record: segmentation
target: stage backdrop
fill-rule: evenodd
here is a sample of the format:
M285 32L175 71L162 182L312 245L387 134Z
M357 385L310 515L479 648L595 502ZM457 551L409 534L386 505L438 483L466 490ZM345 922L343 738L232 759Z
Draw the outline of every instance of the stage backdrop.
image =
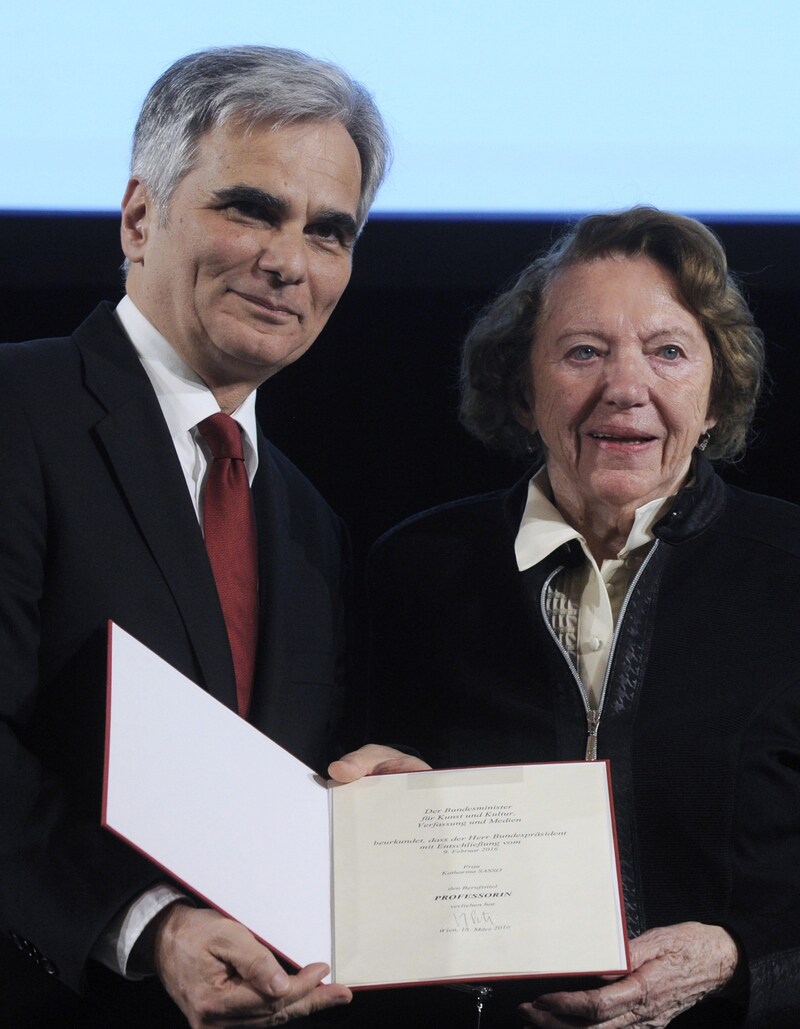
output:
M266 383L260 391L259 415L271 438L298 463L350 525L359 556L378 534L404 516L422 508L463 495L509 484L524 470L472 441L458 424L456 383L461 341L475 315L529 258L548 244L563 223L537 220L398 220L374 218L356 248L353 281L319 340L303 358ZM759 413L756 437L743 463L725 473L732 481L800 503L796 438L800 361L796 337L800 306L797 271L800 266L800 228L796 224L724 222L712 224L728 248L732 267L739 271L766 336L772 384ZM69 332L101 298L116 301L122 293L117 217L18 216L0 219L0 306L3 336L6 340Z

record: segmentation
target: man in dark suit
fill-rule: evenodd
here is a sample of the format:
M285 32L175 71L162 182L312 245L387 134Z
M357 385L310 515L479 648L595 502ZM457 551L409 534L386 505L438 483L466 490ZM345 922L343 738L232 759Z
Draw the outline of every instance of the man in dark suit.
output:
M0 926L20 951L17 960L78 991L155 972L192 1025L266 1025L349 1001L347 988L319 984L327 968L314 964L291 976L244 928L207 909L192 906L149 862L99 827L103 756L106 622L110 618L252 723L318 770L330 762L343 685L347 541L342 526L310 484L259 432L254 415L255 388L310 347L349 281L353 246L386 168L389 148L381 118L367 92L337 68L294 52L252 47L202 52L177 62L159 79L146 99L135 133L131 175L123 202L121 235L127 270L127 295L116 310L101 306L71 337L0 347ZM232 558L215 559L202 531L212 516L204 505L217 448L206 427L222 421L242 451L224 460L250 483L257 540L249 627L242 630L219 581ZM267 817L257 783L243 782L257 818ZM372 749L355 758L359 775L388 756ZM94 1024L118 1025L109 1006ZM158 1014L148 1024L163 1026L168 1014Z

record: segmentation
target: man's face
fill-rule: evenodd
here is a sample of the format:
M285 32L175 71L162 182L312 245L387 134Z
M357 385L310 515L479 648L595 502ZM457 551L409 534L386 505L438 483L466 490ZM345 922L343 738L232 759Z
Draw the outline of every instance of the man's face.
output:
M127 286L134 303L218 396L235 400L302 355L319 334L349 281L361 181L360 157L352 138L339 122L306 121L273 130L268 126L245 131L233 125L213 129L200 140L198 161L173 192L165 225L142 183L132 179L123 202L122 242L131 264Z

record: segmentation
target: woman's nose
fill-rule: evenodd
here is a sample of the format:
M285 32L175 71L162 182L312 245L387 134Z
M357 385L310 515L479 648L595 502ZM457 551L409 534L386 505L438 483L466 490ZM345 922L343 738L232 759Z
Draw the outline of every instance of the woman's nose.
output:
M644 355L627 353L623 355L615 355L606 361L604 368L603 398L607 403L622 407L639 406L649 400L649 391L650 367Z

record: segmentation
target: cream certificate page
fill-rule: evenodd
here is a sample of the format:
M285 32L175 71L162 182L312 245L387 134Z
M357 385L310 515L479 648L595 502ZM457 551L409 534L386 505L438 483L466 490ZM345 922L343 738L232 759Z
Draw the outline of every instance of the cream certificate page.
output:
M198 897L245 925L260 939L299 967L315 960L331 964L333 981L358 986L564 973L625 971L627 959L606 762L479 768L382 776L330 787L315 773L115 625L111 627L103 824L151 859Z
M578 762L426 772L377 777L333 789L334 924L337 979L354 985L391 981L410 982L626 971L628 960L606 762Z

